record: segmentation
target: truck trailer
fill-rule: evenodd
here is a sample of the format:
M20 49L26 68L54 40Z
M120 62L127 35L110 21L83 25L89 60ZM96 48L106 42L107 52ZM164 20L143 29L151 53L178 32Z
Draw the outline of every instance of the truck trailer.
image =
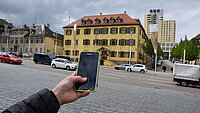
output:
M178 83L183 86L193 85L200 86L200 66L195 65L183 64L175 64L173 72L173 81Z

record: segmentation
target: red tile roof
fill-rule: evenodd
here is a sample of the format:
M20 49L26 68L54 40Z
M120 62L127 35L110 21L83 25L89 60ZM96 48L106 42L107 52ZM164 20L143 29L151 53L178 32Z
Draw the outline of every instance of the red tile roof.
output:
M199 34L192 39L194 39L199 40L200 38L200 34Z
M134 19L129 16L126 14L113 14L109 15L101 15L89 16L85 16L68 25L62 28L69 28L74 26L74 24L77 24L78 27L94 26L102 26L117 25L141 25L140 20L138 19ZM116 21L112 23L110 20L112 16L115 19L115 21L118 17L122 19L122 22L118 22ZM87 21L88 19L92 20L92 23L90 24L89 25L86 21L86 24L82 24L82 21L83 19ZM110 21L108 23L104 23L103 19L106 18ZM100 22L99 24L96 24L95 18L96 20L97 18L101 21Z

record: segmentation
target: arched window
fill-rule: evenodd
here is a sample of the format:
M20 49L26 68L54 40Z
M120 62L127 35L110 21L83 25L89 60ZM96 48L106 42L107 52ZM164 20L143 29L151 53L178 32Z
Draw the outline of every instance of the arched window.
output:
M86 20L83 19L81 20L82 24L86 24Z
M92 24L92 20L90 19L88 19L87 22L87 24Z
M109 21L106 17L103 19L104 23L108 23Z
M111 24L112 22L113 24L116 20L112 17L110 19Z
M100 19L96 18L95 20L95 24L99 24L101 22Z
M122 22L122 19L120 17L116 17L118 18L116 19L118 23Z

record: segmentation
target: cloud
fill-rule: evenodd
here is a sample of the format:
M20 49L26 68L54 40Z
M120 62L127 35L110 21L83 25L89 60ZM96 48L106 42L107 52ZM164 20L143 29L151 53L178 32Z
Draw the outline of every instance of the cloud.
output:
M200 0L194 0L190 1L186 0L166 0L168 1L160 0L153 0L155 1L149 0L0 0L0 18L6 19L10 22L14 23L14 25L20 25L24 24L31 25L35 22L36 17L36 23L39 24L45 23L50 23L53 30L58 32L63 33L62 27L69 24L69 11L71 16L70 22L74 21L84 16L97 15L101 12L104 14L117 14L122 13L126 10L128 15L134 18L140 18L143 23L144 18L144 14L148 14L150 9L158 8L164 10L164 20L176 20L177 26L176 41L179 41L181 37L184 37L184 35L188 35L189 39L195 36L199 33L200 25L199 26L200 20L200 6L199 8Z

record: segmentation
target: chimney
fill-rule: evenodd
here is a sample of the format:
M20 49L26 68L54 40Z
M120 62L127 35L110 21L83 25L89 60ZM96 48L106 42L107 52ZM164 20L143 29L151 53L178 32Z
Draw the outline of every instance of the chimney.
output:
M125 14L128 12L124 11L124 15Z
M50 24L48 23L47 22L47 27L50 28Z
M100 12L100 15L102 15L102 12Z

